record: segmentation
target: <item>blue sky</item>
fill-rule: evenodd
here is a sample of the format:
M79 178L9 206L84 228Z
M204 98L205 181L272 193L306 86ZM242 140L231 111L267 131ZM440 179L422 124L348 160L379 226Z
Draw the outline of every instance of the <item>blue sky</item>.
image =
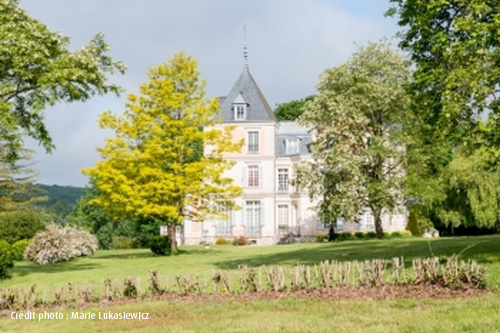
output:
M177 52L185 51L198 60L202 77L207 79L207 96L222 96L227 94L243 68L243 25L246 25L250 70L271 106L315 93L315 86L322 71L345 62L354 51L368 42L393 37L398 30L396 20L383 17L390 4L388 0L171 0L144 0L140 1L122 0L49 0L21 0L19 6L54 30L70 37L72 50L80 48L99 32L103 32L111 47L111 56L124 62L128 69L124 76L113 76L111 80L121 85L128 92L137 92L139 85L146 81L147 68L164 62ZM85 186L89 180L80 173L82 168L91 166L100 158L95 150L111 133L101 130L97 124L98 115L107 109L120 114L124 110L125 94L118 98L113 96L97 97L85 103L60 104L45 111L46 122L56 146L56 151L49 156L33 141L27 139L27 145L36 151L36 167L39 171L38 182L46 184Z

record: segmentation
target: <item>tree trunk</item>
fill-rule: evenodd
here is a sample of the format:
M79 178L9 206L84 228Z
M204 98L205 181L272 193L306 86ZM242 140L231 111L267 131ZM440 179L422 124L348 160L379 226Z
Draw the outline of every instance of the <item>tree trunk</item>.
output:
M384 232L382 227L382 223L381 214L382 210L380 209L373 209L372 207L372 213L374 217L374 221L375 227L376 236L378 239L382 239L384 236Z
M170 248L172 252L176 252L178 251L176 239L176 226L178 226L174 223L169 223L167 224L168 230L168 235L170 242Z

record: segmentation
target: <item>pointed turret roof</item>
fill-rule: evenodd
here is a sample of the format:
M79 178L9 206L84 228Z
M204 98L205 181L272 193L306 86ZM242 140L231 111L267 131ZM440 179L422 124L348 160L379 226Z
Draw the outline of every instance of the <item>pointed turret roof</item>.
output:
M248 66L246 66L229 93L221 102L221 115L223 118L225 123L238 122L248 123L249 122L277 122L277 120L267 101L249 71ZM246 115L245 120L235 120L235 117L233 109L234 104L240 104L242 97L246 104Z

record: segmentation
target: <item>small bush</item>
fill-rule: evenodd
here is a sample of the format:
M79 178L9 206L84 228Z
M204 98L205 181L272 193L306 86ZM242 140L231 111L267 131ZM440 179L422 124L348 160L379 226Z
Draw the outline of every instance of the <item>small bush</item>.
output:
M340 241L345 241L354 239L352 233L348 232L341 232L343 233L339 233L336 239Z
M365 239L365 233L360 231L354 233L354 238L360 240Z
M169 236L162 236L159 235L152 237L150 244L150 248L153 253L159 256L167 256L171 254L170 241L168 237Z
M25 239L15 242L12 246L13 260L19 261L23 260L23 256L26 249L29 245L31 243L31 239Z
M36 262L40 265L62 261L66 261L74 258L93 254L98 249L98 242L96 237L86 231L67 227L63 228L54 224L46 225L46 229L36 234L32 241L26 249L24 256L24 260L31 260Z
M231 243L230 241L224 238L218 238L215 243L217 245L227 245Z
M47 217L42 213L35 210L21 210L19 211L9 211L0 213L0 239L3 239L12 244L21 239L30 239L38 232L44 229L45 225L44 221Z
M112 242L110 248L113 249L131 249L135 248L135 240L132 238L124 236L116 236L112 238Z
M0 240L0 279L3 279L9 277L8 272L6 271L14 266L13 258L12 249L11 245L6 241L4 240Z
M391 237L391 233L387 232L384 232L383 235L383 239L390 239Z
M325 242L327 240L328 234L324 233L320 233L318 234L317 234L316 238L316 242L321 243Z
M368 231L365 235L365 239L376 239L377 237L375 232L371 231L369 233Z
M401 236L401 237L406 238L412 237L412 233L410 231L406 230L400 232Z
M397 231L394 232L393 231L390 235L390 238L402 238L403 236L401 232ZM384 237L385 239L385 234Z
M240 237L236 237L233 241L233 245L238 246L250 245L250 241L247 237L243 236L238 236Z

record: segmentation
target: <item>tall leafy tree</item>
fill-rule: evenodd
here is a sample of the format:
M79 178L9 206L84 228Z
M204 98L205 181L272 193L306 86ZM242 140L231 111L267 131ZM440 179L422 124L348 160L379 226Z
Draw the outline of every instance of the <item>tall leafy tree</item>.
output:
M186 217L193 221L201 221L208 215L217 213L218 204L223 203L233 206L232 199L242 191L239 187L232 185L232 180L224 176L223 172L231 168L233 164L223 158L223 153L239 151L241 143L231 143L231 128L217 129L216 122L219 110L217 99L209 99L205 97L204 88L205 83L200 80L196 61L183 53L179 53L166 63L150 69L148 74L150 81L140 86L140 96L129 95L124 116L118 116L108 112L103 113L100 118L101 127L115 130L115 137L107 140L106 145L98 150L103 160L94 167L84 171L95 183L101 195L94 202L104 207L114 216L132 215L162 220L168 228L172 251L177 251L176 238L176 226L181 225Z
M403 86L407 83L409 74L407 64L401 55L395 53L387 44L371 44L356 52L349 61L342 65L325 71L321 76L317 88L320 94L314 100L306 104L299 122L313 129L316 137L312 147L314 160L301 165L297 171L297 183L307 188L311 196L318 199L320 211L324 218L334 221L339 217L356 222L359 213L365 208L370 209L374 217L375 229L378 237L383 238L382 215L383 210L390 212L402 207L403 201L403 193L402 182L404 177L405 159L404 141L402 131L409 101Z
M43 109L58 102L85 101L93 95L119 91L119 87L108 82L107 73L124 72L125 68L120 62L113 61L106 53L110 48L101 34L96 35L89 44L78 51L72 52L68 51L69 38L52 32L42 23L30 17L27 12L18 7L18 0L0 0L0 139L17 144L9 146L15 150L21 140L21 131L37 140L49 151L54 147L43 121Z
M295 121L303 112L303 108L306 102L313 100L315 96L311 95L303 99L298 100L294 100L284 103L280 104L275 110L275 115L278 121Z
M426 218L431 213L442 217L445 221L459 223L468 219L470 224L477 214L470 214L460 210L468 206L468 190L463 185L458 193L456 185L468 183L470 179L466 173L456 171L463 170L473 160L477 160L484 152L474 152L473 146L477 148L477 134L481 132L479 128L487 113L495 122L500 111L500 106L498 98L500 79L500 29L500 2L496 0L447 0L431 1L409 0L391 0L393 6L387 14L398 16L400 26L405 29L399 34L402 39L400 46L411 55L414 65L413 79L409 91L412 96L412 110L414 115L413 136L416 140L408 149L408 155L410 159L408 171L410 188ZM474 172L478 177L481 170L485 170L481 167ZM470 161L463 160L472 153ZM458 173L466 178L457 179ZM452 214L443 214L445 210Z

